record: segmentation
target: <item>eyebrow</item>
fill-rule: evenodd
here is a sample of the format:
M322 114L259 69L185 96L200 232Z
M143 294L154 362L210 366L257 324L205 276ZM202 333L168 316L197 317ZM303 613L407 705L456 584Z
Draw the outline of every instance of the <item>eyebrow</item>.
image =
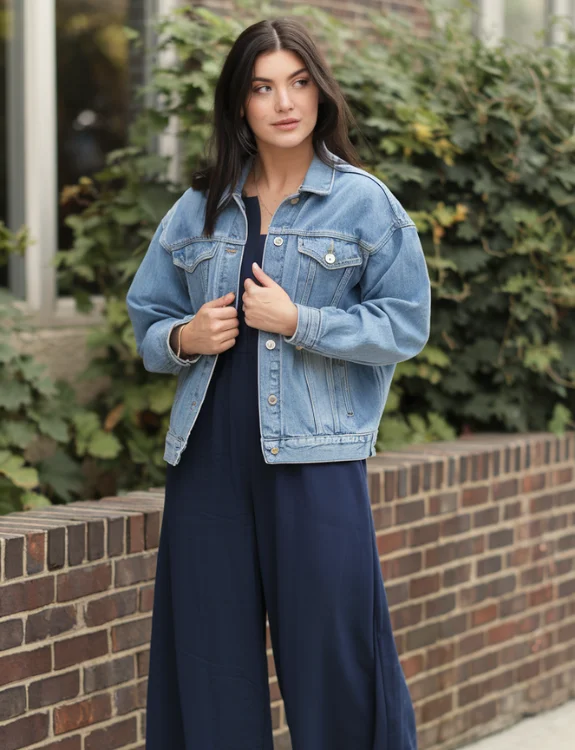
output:
M293 73L289 76L290 79L302 73L303 72L307 72L307 68L306 67L302 67ZM261 77L253 77L252 82L258 81L273 82L273 79Z

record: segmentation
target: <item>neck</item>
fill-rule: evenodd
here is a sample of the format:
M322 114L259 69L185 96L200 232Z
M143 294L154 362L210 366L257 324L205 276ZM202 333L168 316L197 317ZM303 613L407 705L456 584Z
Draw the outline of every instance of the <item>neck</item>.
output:
M259 191L274 194L281 194L292 191L302 183L314 156L312 140L308 139L296 147L292 148L281 148L267 144L260 144L254 162L252 172L255 176Z

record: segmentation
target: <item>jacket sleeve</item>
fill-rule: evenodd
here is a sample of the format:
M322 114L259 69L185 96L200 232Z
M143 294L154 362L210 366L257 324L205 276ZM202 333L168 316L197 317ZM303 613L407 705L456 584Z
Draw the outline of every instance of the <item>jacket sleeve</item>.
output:
M185 282L179 274L179 269L174 265L170 253L160 244L160 236L164 227L165 216L157 229L129 288L126 298L128 313L134 329L137 350L142 358L145 369L151 372L178 374L183 367L190 367L202 357L200 353L192 359L184 359L176 356L169 343L170 335L176 325L186 323L196 316L191 313L189 296Z
M430 331L430 281L424 254L416 227L411 222L394 226L371 253L360 281L361 302L353 305L346 310L330 306L319 308L296 304L298 311L297 328L292 336L282 336L286 342L319 354L367 365L377 366L393 364L412 358L422 350L428 340Z

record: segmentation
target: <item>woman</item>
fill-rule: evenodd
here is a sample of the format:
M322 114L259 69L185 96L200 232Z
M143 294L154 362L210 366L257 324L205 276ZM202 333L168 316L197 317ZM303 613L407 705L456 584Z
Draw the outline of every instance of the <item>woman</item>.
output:
M191 186L162 220L129 290L127 302L140 354L147 370L179 375L165 448L167 467L165 506L157 564L147 703L147 750L273 750L265 625L267 611L276 670L294 750L412 750L417 746L414 713L393 638L379 562L367 485L366 457L375 455L377 430L396 363L416 355L429 336L430 289L425 261L414 223L385 185L360 167L347 135L351 114L323 56L304 27L294 19L256 22L238 37L227 56L214 94L214 165L195 175Z

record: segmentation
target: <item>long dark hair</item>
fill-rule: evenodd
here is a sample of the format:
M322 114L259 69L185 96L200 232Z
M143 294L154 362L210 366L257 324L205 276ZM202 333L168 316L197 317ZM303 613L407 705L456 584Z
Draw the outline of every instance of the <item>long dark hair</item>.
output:
M226 58L215 89L213 116L213 129L206 146L210 161L208 166L192 174L191 184L194 189L208 190L203 235L209 236L213 234L217 217L232 198L218 206L221 197L228 184L235 188L246 160L258 151L253 132L240 112L251 90L251 80L256 59L261 53L283 50L292 51L301 57L320 92L317 121L312 136L313 149L320 159L331 166L324 145L333 153L353 165L361 167L360 159L348 136L349 127L357 123L325 58L303 24L295 18L276 18L258 22L248 27L237 37Z

